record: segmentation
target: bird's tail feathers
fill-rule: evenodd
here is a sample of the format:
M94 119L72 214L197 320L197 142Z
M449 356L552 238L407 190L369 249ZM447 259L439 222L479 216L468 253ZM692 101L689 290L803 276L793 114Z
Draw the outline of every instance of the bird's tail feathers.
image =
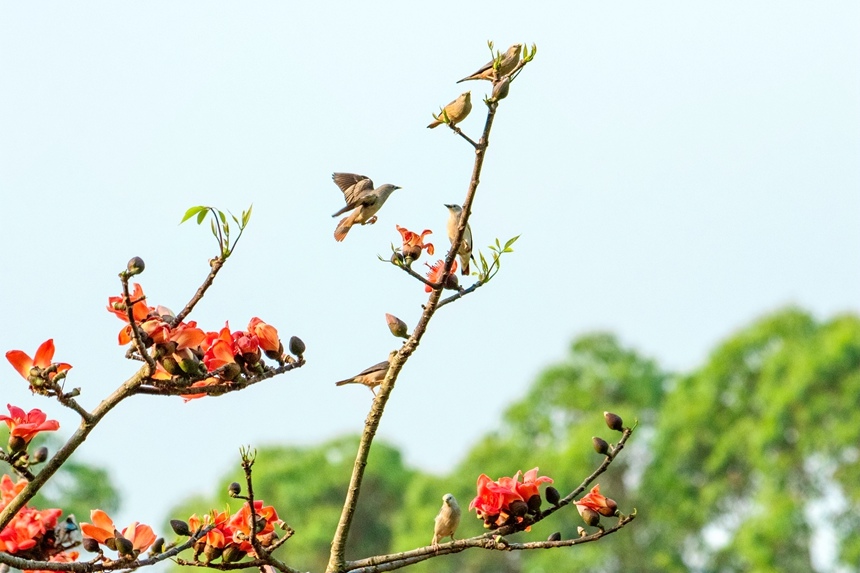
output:
M357 383L356 379L351 378L339 381L335 383L336 386L340 386L351 383Z
M334 233L334 237L337 242L340 242L344 240L353 224L352 214L339 222L337 227Z

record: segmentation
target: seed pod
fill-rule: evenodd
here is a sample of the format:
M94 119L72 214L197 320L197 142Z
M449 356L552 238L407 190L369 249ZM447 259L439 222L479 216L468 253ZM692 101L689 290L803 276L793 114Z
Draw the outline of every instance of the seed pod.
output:
M534 514L538 513L540 511L540 507L542 500L541 496L538 494L534 494L528 499L527 504L529 513Z
M165 541L163 537L158 537L153 544L149 552L152 555L156 555L160 554L164 551L164 547Z
M549 536L547 540L551 542L561 541L561 536L560 532L556 531Z
M599 454L607 455L609 451L609 445L606 441L599 437L593 437L592 440L594 450Z
M46 461L49 452L47 447L43 446L37 449L30 457L30 464L38 464Z
M137 275L143 272L145 268L145 264L142 258L136 256L128 261L127 266L126 276L129 277Z
M619 432L623 431L623 421L621 417L611 412L604 412L604 417L608 427L613 430L619 431Z
M241 492L241 485L237 482L232 482L228 487L228 493L230 497L234 497L238 496Z

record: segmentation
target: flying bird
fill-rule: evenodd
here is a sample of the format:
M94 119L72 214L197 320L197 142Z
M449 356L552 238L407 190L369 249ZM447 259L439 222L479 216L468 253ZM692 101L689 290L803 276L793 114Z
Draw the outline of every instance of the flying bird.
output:
M336 382L336 386L340 386L353 383L358 384L362 384L366 386L376 395L375 388L381 384L385 378L390 366L390 361L398 351L392 351L389 355L388 359L372 366L364 370L353 377Z
M455 498L451 493L447 493L442 497L443 503L441 508L435 519L434 533L431 545L437 546L442 539L449 537L454 541L454 535L459 524L461 515L461 510Z
M335 183L344 194L346 205L331 216L336 217L349 211L353 211L338 223L334 233L336 241L343 241L353 224L372 224L376 222L377 218L376 214L390 195L401 187L390 184L384 184L375 190L372 180L366 176L349 173L333 173L332 177Z
M472 252L473 246L471 228L467 223L458 252L461 263L461 274L465 276L470 275L470 259L474 259ZM449 211L449 218L447 224L447 232L449 240L452 245L458 233L462 211L461 206L454 204L445 204Z
M497 76L494 67L495 60L490 61L474 73L458 81L458 83L469 80L488 80L493 81L499 79L508 74L516 67L520 60L521 44L513 44L502 56Z
M426 127L433 129L444 122L446 114L450 125L454 126L466 118L472 109L470 90L460 95L456 99L445 106L438 116L436 120Z

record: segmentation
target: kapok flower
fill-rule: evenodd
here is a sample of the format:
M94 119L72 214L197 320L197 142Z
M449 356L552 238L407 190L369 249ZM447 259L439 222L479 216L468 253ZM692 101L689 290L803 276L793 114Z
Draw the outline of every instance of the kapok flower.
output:
M521 522L527 511L536 512L539 507L540 496L538 487L542 483L552 483L552 479L545 476L537 477L538 467L527 471L522 482L520 481L522 474L519 470L514 477L501 477L495 482L483 473L477 480L477 495L469 505L469 510L475 509L479 518L483 519L486 527L494 528L509 523L512 518L517 522Z
M280 353L282 348L278 333L276 328L266 323L257 317L252 317L247 328L249 333L256 336L259 342L259 346L267 353Z
M515 476L517 492L527 501L534 495L539 495L539 487L541 483L553 483L552 479L546 476L537 476L539 467L535 467L524 474L521 484L519 481L520 472Z
M396 224L396 229L400 232L403 242L401 251L408 264L418 259L425 248L427 251L428 255L433 255L435 251L434 246L430 243L424 243L424 237L429 234L433 234L431 230L425 229L420 235Z
M617 510L617 502L600 494L599 484L596 484L589 493L584 496L578 501L574 502L582 516L583 508L586 508L595 511L604 516L613 516Z
M130 295L130 301L132 304L132 312L135 322L139 322L147 318L155 309L146 305L146 298L140 284L134 282L133 287L133 291ZM109 297L109 302L106 309L125 322L129 322L127 310L124 306L124 298L121 294L120 296Z
M23 377L29 381L32 375L42 376L42 372L48 368L55 367L55 371L48 374L49 380L58 373L65 372L73 367L66 363L53 363L52 360L55 350L53 339L48 339L40 345L35 354L34 358L19 350L11 350L6 353L6 358L19 373ZM33 372L34 367L39 372Z
M32 551L35 558L45 559L50 555L49 550L53 549L53 545L43 545L43 541L47 542L46 535L49 531L53 531L62 512L58 509L38 510L28 506L23 506L12 520L0 533L0 552L12 554L25 551ZM17 483L13 482L10 476L4 474L0 480L0 512L27 486L27 480L21 479Z
M34 409L27 413L19 407L7 404L10 416L0 415L0 422L5 422L10 429L10 448L14 438L21 441L19 450L24 448L39 432L46 431L55 431L60 428L58 420L47 420L46 414L38 409Z
M84 522L80 524L83 535L109 547L108 541L115 538L117 529L109 516L103 510L95 509L91 511L91 523ZM156 537L151 527L134 521L119 534L131 543L135 552L142 552L149 548L155 541Z
M430 282L437 283L443 283L447 281L443 280L444 264L444 260L439 260L432 265L425 263L430 269L427 274L427 277ZM455 272L457 269L457 261L454 259L448 277L454 276L456 278ZM425 285L425 292L432 292L433 288L429 285Z

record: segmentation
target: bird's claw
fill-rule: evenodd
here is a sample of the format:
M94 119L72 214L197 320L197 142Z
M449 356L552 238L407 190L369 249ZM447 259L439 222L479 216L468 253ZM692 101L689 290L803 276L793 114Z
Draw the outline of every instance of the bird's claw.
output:
M377 222L378 217L374 215L374 216L367 220L365 224L375 224L376 220Z

